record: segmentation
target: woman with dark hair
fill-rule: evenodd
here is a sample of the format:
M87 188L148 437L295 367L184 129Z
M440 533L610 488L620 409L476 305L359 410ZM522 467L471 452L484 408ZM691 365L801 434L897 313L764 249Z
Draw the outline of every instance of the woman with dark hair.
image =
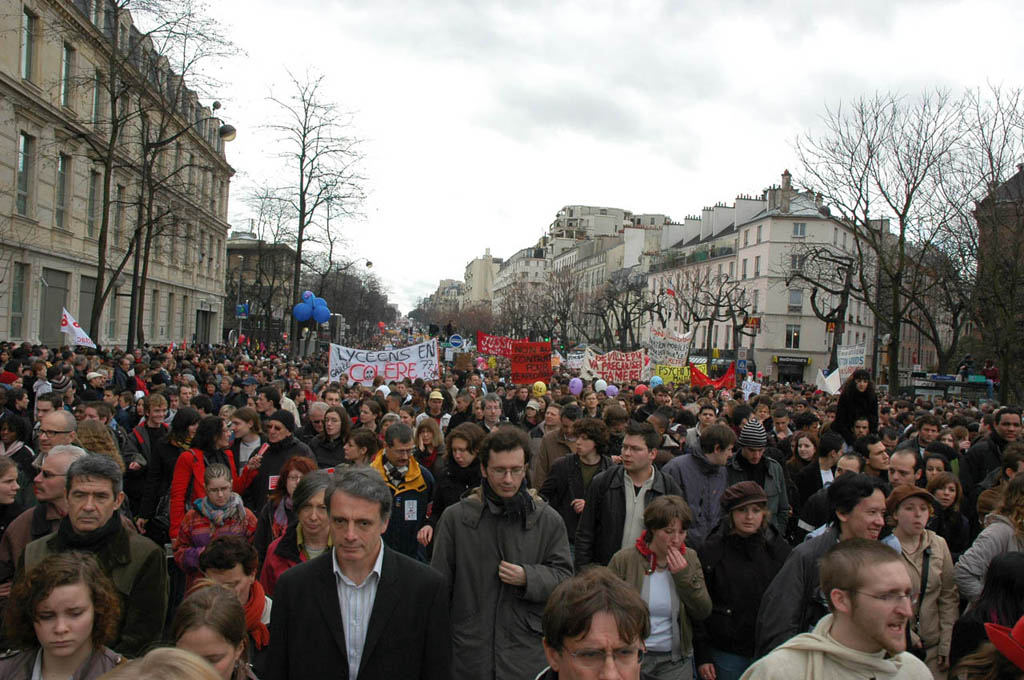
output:
M259 580L267 595L272 598L277 580L283 572L295 565L321 555L330 549L330 526L325 499L325 492L331 480L330 474L322 471L308 473L299 483L293 495L293 504L297 520L289 525L284 534L272 542L268 548Z
M22 507L27 507L34 504L33 481L38 472L34 466L35 452L28 446L31 430L22 419L14 416L10 416L0 421L0 456L13 462L17 468L17 482L20 489L16 498L17 506Z
M260 563L264 560L269 545L284 533L288 526L296 520L293 503L294 491L301 480L306 474L317 470L317 463L308 457L300 456L292 456L282 465L275 488L270 494L260 514L253 543L259 555Z
M375 433L378 432L380 419L383 411L379 403L373 398L365 398L359 408L357 426L367 429Z
M201 417L198 411L188 406L178 410L173 419L166 437L158 439L153 446L153 453L148 463L143 498L140 513L146 536L160 545L170 543L170 491L174 475L174 470L180 456L190 448L192 440L197 430Z
M344 463L345 459L344 448L350 428L350 422L344 409L339 406L331 406L324 414L324 427L323 432L312 439L310 446L319 469L333 468Z
M274 412L265 420L264 425L268 446L264 453L255 455L248 461L243 478L236 488L241 494L247 507L255 511L261 511L269 493L273 488L273 478L278 477L282 466L292 456L302 456L313 459L313 455L309 447L295 436L296 424L294 417L289 411L279 410Z
M4 614L4 630L7 643L21 651L0 661L0 680L20 680L34 678L72 678L76 680L95 680L122 661L120 656L105 646L117 637L121 612L120 595L91 553L68 552L51 555L43 560L14 584Z
M842 436L848 445L852 446L855 439L853 432L853 425L858 419L867 418L870 433L878 433L878 398L869 372L862 368L854 371L843 387L838 402L836 416L830 428Z
M178 607L171 625L171 636L177 648L189 651L202 658L212 666L222 680L254 680L255 676L249 665L249 639L244 610L235 593L229 589L208 581L201 581L202 586L193 591Z
M644 642L646 651L642 664L642 671L654 677L688 678L693 676L693 659L692 622L706 619L712 610L712 602L706 587L700 560L695 553L686 549L685 542L686 532L692 520L692 511L680 496L666 495L653 499L643 513L644 531L633 546L621 549L611 559L608 568L639 592L648 605L650 616L650 634Z
M970 522L960 510L964 495L959 478L950 472L941 472L928 480L927 489L936 498L935 513L926 527L946 540L954 561L970 546L971 541Z
M243 505L240 495L232 491L231 469L224 465L216 463L206 465L204 476L205 495L195 500L191 509L185 514L172 545L175 561L186 576L186 590L202 575L199 566L199 557L205 548L214 538L224 535L239 535L251 543L257 527L257 517Z
M952 668L965 656L975 650L986 638L984 626L987 622L1012 627L1024 613L1024 552L1008 552L996 556L991 562L985 576L984 586L978 598L953 625L949 661Z
M711 614L706 620L695 625L695 661L700 679L706 677L712 669L717 680L737 680L753 660L756 622L762 596L790 553L790 546L771 523L765 492L756 482L746 481L729 486L723 493L720 501L723 511L721 523L698 551L713 606Z
M483 429L472 423L463 423L452 430L447 436L447 453L443 459L443 468L436 478L432 510L426 524L418 532L417 539L421 545L426 546L431 543L438 521L446 508L457 503L468 490L478 487L481 481L480 465L477 461L479 450L485 436Z
M205 471L208 466L218 464L227 468L230 472L233 488L237 490L244 489L247 481L251 481L257 472L251 461L246 467L241 478L236 471L233 456L228 449L228 430L219 416L207 416L201 420L192 441L192 447L180 455L176 464L170 494L170 536L173 540L177 535L186 511L193 505L194 500L206 496L205 479Z
M266 440L262 432L262 426L259 414L255 410L244 407L234 411L231 415L230 420L233 436L231 451L235 461L236 469L239 469L251 459L264 453L267 447Z
M345 463L349 465L363 464L367 465L372 462L380 448L380 443L376 435L371 431L361 427L357 427L351 431L344 446Z

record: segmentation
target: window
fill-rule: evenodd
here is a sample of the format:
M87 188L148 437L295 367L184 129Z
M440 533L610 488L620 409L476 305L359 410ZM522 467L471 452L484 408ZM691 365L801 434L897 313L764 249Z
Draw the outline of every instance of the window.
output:
M63 154L59 154L57 165L56 188L55 215L55 223L58 228L66 228L66 219L68 192L68 186L70 163L70 156Z
M713 334L712 347L718 347L719 330L719 326L714 324L713 329Z
M18 338L23 336L23 324L25 304L26 284L28 280L28 265L24 263L13 263L13 269L10 311L10 334L12 338Z
M743 241L743 246L745 247L749 245L749 229L745 229L747 230L744 230Z
M61 71L61 87L60 100L61 106L70 108L72 104L72 82L74 57L75 51L69 43L63 43Z
M728 275L731 280L735 275L735 262L730 260L729 265L729 273Z
M794 271L803 271L805 262L806 255L798 254L791 254L791 269Z
M847 247L847 236L846 232L843 232L842 239L842 248L844 251Z
M802 238L806 236L806 223L795 222L793 225L793 238Z
M31 135L21 131L19 141L17 168L16 207L17 215L28 216L30 201L31 177L34 162L35 140Z
M119 247L121 239L124 221L125 209L125 195L126 191L124 185L117 185L116 190L116 203L114 217L113 242L114 246Z
M834 246L838 244L838 229L837 227L833 227L833 244Z
M789 293L788 311L791 313L802 313L803 309L803 289L791 289Z
M168 293L165 315L164 331L169 338L173 340L177 337L174 335L172 326L174 322L174 310L175 298L173 293Z
M97 222L97 213L99 209L100 195L102 189L101 184L101 176L99 172L91 171L88 191L87 236L94 239Z
M759 290L755 289L752 293L752 310L755 315L758 311L759 303Z
M32 81L34 76L36 43L38 17L26 8L23 10L22 23L21 48L21 77L25 80Z
M92 121L94 124L100 122L102 115L102 106L103 98L102 94L103 84L103 77L100 71L96 69L94 76L92 110Z
M760 266L761 256L755 256L754 261L754 276L756 277L760 276Z
M785 337L785 347L788 349L799 349L800 333L800 324L789 324L786 326Z
M189 303L189 299L187 295L183 297L180 312L180 326L182 339L185 339L187 335L187 311Z
M762 225L758 225L756 229L756 242L761 244L762 240Z
M747 279L747 258L743 258L741 265L741 279Z

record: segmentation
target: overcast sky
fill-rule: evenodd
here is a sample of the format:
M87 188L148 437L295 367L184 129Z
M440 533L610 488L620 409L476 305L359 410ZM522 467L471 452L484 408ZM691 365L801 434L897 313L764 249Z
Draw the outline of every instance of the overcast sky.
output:
M682 218L718 201L729 202L739 193L757 194L795 164L792 143L797 134L814 128L825 106L882 89L914 93L928 87L964 88L992 83L1018 86L1024 63L1018 42L1024 3L867 0L828 3L812 0L740 2L577 2L453 0L406 1L215 0L213 9L245 56L224 67L223 118L240 129L227 154L238 173L232 185L230 217L237 229L252 215L242 200L252 185L282 172L278 161L266 155L269 132L260 129L274 111L265 97L286 94L287 71L320 70L331 99L354 114L353 133L364 139L365 217L342 225L355 257L368 258L404 314L442 278L462 279L466 262L488 249L502 258L538 240L563 204L603 205Z

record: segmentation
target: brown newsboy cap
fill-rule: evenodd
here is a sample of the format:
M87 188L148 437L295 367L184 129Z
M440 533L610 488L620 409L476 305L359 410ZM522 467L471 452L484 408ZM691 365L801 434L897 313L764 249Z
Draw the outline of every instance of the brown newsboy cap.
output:
M759 503L767 504L767 497L765 492L761 486L755 482L751 481L745 481L731 485L724 491L720 501L724 511L728 513L736 509L750 504Z
M886 501L886 508L887 514L892 515L895 513L901 503L907 499L913 497L920 497L926 499L930 505L934 506L935 500L934 496L924 488L919 487L907 484L902 484L895 487L891 492Z

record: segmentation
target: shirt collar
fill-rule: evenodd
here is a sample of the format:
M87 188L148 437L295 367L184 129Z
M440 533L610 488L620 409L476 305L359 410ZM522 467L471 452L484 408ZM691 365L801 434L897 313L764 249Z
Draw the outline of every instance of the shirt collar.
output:
M357 585L348 577L341 570L337 560L336 548L331 548L333 570L337 580L343 582L352 587L359 587L367 582L372 575L376 574L378 580L380 579L382 568L382 564L384 549L383 539L381 540L380 547L375 563L370 573L364 581L363 584Z

